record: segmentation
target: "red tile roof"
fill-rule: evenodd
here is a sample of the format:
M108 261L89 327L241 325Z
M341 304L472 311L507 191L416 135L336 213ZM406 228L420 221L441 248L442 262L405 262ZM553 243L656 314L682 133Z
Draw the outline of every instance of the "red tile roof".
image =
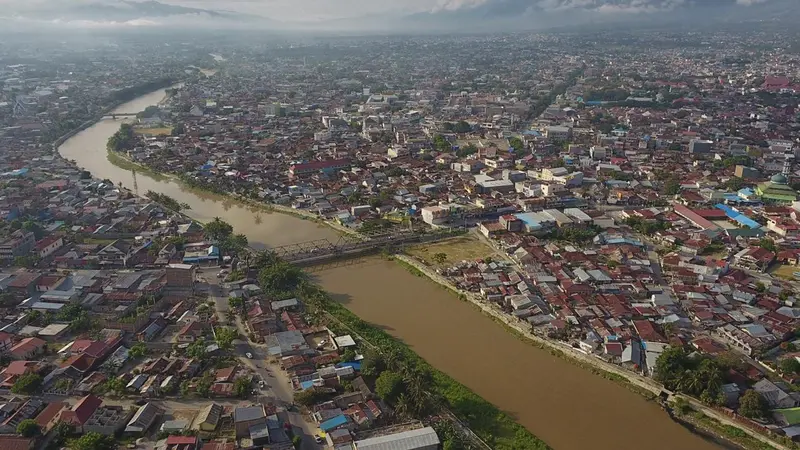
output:
M90 394L78 401L71 410L62 412L61 417L62 421L82 426L100 406L102 403L102 399Z
M10 354L17 356L23 356L36 349L43 347L46 343L44 340L37 338L32 337L24 339L15 345L10 349Z
M47 405L35 418L36 422L40 427L44 427L65 408L69 405L63 402L55 402Z
M3 435L4 436L0 436L0 447L4 450L28 450L33 448L33 439L20 437Z

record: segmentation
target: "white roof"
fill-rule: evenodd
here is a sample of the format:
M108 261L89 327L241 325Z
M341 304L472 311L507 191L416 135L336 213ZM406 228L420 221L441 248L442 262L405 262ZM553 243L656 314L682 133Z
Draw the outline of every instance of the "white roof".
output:
M334 338L334 340L338 348L355 346L357 344L356 343L353 338L349 335L345 335L343 336L339 336Z
M426 427L420 429L376 437L354 442L357 450L413 450L433 447L439 445L440 441L434 429L430 427Z

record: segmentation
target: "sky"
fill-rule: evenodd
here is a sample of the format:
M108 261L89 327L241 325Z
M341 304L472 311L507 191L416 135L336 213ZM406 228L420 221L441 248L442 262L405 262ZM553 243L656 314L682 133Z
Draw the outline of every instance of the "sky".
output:
M196 8L230 11L261 16L281 21L300 22L311 22L335 19L350 19L365 16L389 16L425 12L454 11L480 7L491 8L494 4L511 3L538 10L564 12L573 9L580 9L599 14L626 14L649 13L679 8L693 2L703 3L732 4L751 5L775 0L158 0L163 3ZM62 8L71 5L99 3L118 4L119 0L0 0L0 13L7 15L12 14L31 15L32 11Z

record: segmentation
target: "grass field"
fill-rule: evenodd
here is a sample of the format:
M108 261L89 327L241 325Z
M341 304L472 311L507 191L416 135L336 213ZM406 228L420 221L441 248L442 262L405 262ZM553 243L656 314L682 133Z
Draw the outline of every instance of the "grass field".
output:
M788 280L796 281L796 280L793 274L795 272L800 272L800 266L788 265L784 264L771 271L771 275Z
M463 236L456 238L447 240L436 244L412 247L406 250L408 254L422 259L434 266L438 266L433 260L433 256L438 253L443 253L447 255L447 259L442 266L450 266L457 262L464 260L471 260L482 259L494 255L495 251L474 237L468 236Z
M146 135L153 136L170 135L172 132L172 127L156 127L154 128L134 128L134 133L138 135Z

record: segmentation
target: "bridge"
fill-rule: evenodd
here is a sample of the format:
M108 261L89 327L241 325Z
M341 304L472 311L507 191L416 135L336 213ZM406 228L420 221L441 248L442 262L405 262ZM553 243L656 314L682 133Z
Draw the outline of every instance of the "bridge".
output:
M279 258L297 265L306 266L311 266L324 263L334 259L355 256L387 250L395 250L407 245L438 241L462 234L463 230L447 230L424 233L417 233L407 230L399 232L375 236L365 240L361 240L348 236L342 236L335 242L325 239L316 240L276 247L271 249Z
M119 117L135 117L140 113L109 113L104 115L102 118L105 119L111 118L111 119L115 120Z

